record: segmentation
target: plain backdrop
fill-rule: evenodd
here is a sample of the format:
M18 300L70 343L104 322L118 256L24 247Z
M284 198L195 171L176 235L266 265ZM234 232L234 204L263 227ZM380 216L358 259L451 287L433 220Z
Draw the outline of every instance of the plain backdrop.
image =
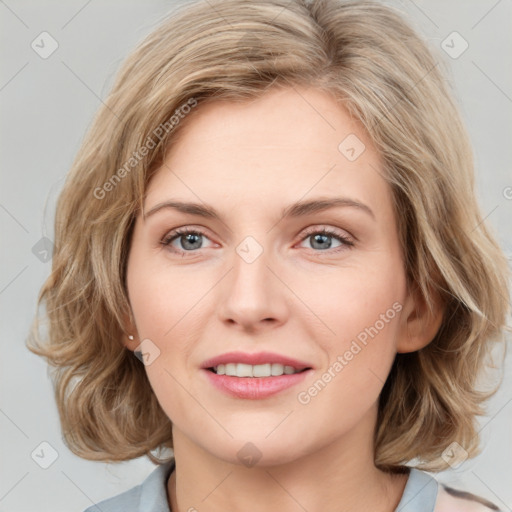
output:
M107 93L122 60L176 3L162 0L52 1L0 0L0 50L1 152L0 221L2 226L0 280L1 327L0 418L1 439L0 512L79 512L96 502L119 493L141 482L156 467L146 458L115 464L87 461L73 455L63 443L52 387L45 362L27 350L25 344L39 289L51 270L51 252L45 253L52 239L55 201L74 156L93 117ZM509 258L512 258L512 174L511 170L512 76L510 69L512 4L511 0L445 1L388 1L401 8L429 42L438 58L450 65L449 79L453 86L474 145L477 174L477 194L485 219ZM506 511L512 509L512 358L508 356L501 390L490 400L487 415L480 419L482 454L456 468L435 475L439 481L485 496ZM59 44L52 55L42 58L41 37L45 38L44 52Z

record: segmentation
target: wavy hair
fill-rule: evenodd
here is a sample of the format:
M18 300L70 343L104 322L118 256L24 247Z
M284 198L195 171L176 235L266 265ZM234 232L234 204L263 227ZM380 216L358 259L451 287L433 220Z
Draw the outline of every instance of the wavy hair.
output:
M496 390L477 389L477 380L498 341L503 347L509 306L509 271L504 254L483 219L475 197L472 149L440 61L398 11L376 2L331 0L203 0L181 6L165 19L127 58L80 148L59 197L55 217L55 245L51 273L40 291L37 306L46 305L47 336L41 337L37 313L26 345L51 364L56 399L65 442L76 455L90 460L121 461L147 455L155 464L165 462L152 451L172 449L171 423L157 401L142 364L120 341L126 334L122 316L130 311L125 279L132 229L149 183L184 124L191 121L204 102L221 100L242 102L259 97L271 87L314 87L332 93L349 113L359 119L383 157L384 177L391 187L408 285L417 287L432 313L434 293L443 299L443 321L433 341L416 353L398 354L380 396L374 443L375 466L387 471L402 471L404 465L416 458L418 468L435 471L447 468L440 454L455 440L473 457L480 449L475 417L484 414L482 405Z

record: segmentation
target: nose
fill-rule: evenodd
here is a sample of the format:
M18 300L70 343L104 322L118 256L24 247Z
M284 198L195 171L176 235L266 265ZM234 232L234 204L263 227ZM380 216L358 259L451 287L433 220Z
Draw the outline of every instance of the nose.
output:
M286 322L288 314L288 306L290 302L289 291L277 269L277 265L272 263L267 256L267 252L263 250L253 261L245 256L243 252L234 251L231 270L226 277L220 291L219 313L222 321L233 326L237 326L242 330L253 332L263 329L274 328Z

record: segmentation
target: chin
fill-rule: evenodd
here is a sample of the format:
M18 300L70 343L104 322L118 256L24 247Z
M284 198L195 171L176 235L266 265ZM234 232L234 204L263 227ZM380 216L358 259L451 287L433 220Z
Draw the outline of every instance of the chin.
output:
M265 438L266 433L253 436L246 435L240 436L235 436L226 443L216 443L212 446L203 446L211 455L228 463L249 468L254 467L270 467L294 462L299 458L304 455L307 450L303 445L305 439L299 439L295 440L285 435L277 436L273 439Z

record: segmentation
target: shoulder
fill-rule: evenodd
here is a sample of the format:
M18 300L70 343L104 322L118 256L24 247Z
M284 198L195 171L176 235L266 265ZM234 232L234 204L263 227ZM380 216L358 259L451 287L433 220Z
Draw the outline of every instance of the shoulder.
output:
M409 477L403 492L402 498L395 512L485 512L500 511L499 507L487 500L474 494L464 491L455 489L438 481L433 475L425 471L412 467L409 472Z
M132 488L117 495L95 504L85 510L84 512L124 512L170 512L169 509L167 495L167 480L174 467L174 458L165 464L160 465L150 473L142 483Z
M139 510L140 497L142 488L142 485L137 485L129 490L100 502L86 509L84 512L97 512L99 509L102 512L138 512Z
M436 503L435 512L482 512L499 511L500 509L496 505L481 497L465 491L457 490L443 484L439 484L439 489Z

